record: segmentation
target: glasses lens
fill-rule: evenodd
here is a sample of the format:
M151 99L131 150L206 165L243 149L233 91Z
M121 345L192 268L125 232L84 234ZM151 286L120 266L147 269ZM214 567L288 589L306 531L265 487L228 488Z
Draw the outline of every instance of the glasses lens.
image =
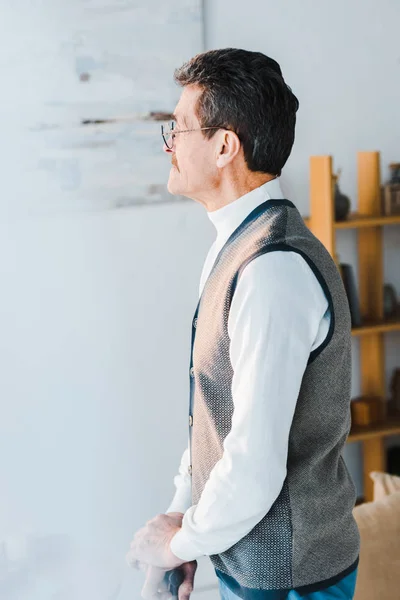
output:
M162 127L162 134L164 141L166 145L169 149L172 149L173 145L173 132L175 128L175 123L176 122L172 121L167 124L163 126Z
M163 140L167 148L171 149L172 145L171 138L171 132L169 123L164 125L161 125L161 132Z

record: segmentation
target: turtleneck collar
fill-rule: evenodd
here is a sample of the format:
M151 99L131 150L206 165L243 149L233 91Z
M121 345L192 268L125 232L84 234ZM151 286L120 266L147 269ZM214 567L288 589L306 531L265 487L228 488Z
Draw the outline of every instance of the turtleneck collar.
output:
M252 211L265 201L272 199L284 199L280 186L279 179L273 179L248 193L229 204L215 211L208 212L208 217L215 227L217 231L217 245L221 246Z

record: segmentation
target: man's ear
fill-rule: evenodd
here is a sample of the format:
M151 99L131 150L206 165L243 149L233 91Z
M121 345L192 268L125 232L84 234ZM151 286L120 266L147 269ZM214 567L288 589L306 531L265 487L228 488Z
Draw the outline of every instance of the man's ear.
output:
M219 153L217 157L217 167L222 168L231 162L236 157L240 150L241 146L240 141L236 133L229 131L225 131L223 137L219 146Z

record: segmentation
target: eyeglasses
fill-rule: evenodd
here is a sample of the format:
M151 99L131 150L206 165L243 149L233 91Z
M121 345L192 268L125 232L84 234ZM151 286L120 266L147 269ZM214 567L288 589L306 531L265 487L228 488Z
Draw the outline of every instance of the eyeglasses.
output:
M193 129L179 130L175 129L175 122L171 121L168 125L161 125L161 133L163 140L165 144L168 149L172 149L174 144L175 135L181 133L206 130L215 129L227 129L219 126L208 127Z

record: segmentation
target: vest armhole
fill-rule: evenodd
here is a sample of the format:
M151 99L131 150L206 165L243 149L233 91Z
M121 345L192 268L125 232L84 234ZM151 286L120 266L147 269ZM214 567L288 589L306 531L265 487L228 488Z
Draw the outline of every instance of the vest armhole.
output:
M331 317L329 329L325 339L316 349L311 352L307 364L308 365L312 363L326 347L329 343L333 336L335 327L335 315L333 302L331 294L324 278L315 264L309 256L301 250L288 244L280 243L278 244L273 244L267 248L263 248L254 254L245 261L238 270L234 277L231 290L230 301L231 303L239 279L243 271L248 264L258 257L271 252L278 251L294 252L300 255L306 262L313 272L322 288L327 299Z

